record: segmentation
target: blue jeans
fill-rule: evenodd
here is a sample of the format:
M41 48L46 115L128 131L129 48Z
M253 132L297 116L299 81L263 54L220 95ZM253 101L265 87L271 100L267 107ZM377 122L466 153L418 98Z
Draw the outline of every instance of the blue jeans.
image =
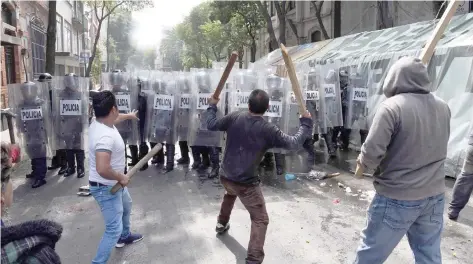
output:
M469 145L466 151L466 155L463 166L460 176L456 180L453 189L452 201L450 203L449 214L453 216L458 216L461 210L465 207L468 202L473 191L473 146Z
M111 194L110 191L113 186L100 187L90 186L90 191L100 207L105 223L105 232L98 247L97 253L92 262L94 264L105 264L109 258L112 250L120 238L127 238L130 234L130 215L132 204L132 200L126 187L121 189L116 194Z
M412 201L394 200L378 194L376 194L368 210L367 217L367 223L362 233L361 244L358 249L355 264L373 264L384 263L399 242L406 233L411 248L414 254L416 264L438 264L442 263L440 245L443 226L444 194L433 196L425 199Z

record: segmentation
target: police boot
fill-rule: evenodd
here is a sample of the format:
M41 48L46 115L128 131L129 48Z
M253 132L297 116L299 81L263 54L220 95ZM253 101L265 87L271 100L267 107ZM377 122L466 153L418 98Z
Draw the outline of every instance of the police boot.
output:
M349 129L343 128L341 134L341 138L342 144L341 149L345 151L348 151L349 149L349 143L350 139L351 129Z
M214 147L210 147L210 159L212 167L211 171L209 175L209 178L214 178L218 177L220 167L219 164L219 152L218 148Z
M313 169L315 165L315 151L314 142L312 138L309 138L304 142L303 147L307 152L308 153L307 162L307 170L309 171Z
M163 146L153 158L151 161L151 164L164 164L164 153ZM150 143L152 149L153 148L158 144L156 143Z
M323 137L326 143L328 153L330 158L332 158L336 157L336 150L333 145L332 136L332 131L330 128L327 132L327 134L323 134Z
M131 156L131 162L127 164L129 165L127 166L135 166L138 162L138 146L134 145L129 145L130 152Z
M202 165L200 167L201 170L205 170L210 167L211 163L210 162L210 158L209 147L201 147L202 163Z
M141 143L139 147L139 158L140 160L145 156L147 155L149 150L148 147L146 143ZM143 167L140 168L140 171L143 171L147 169L148 167L148 163L145 163Z
M58 175L62 175L66 173L67 169L67 151L65 150L58 150L56 153L58 161L59 167L60 165L60 171L59 169Z
M276 167L277 173L277 175L282 175L284 172L285 155L280 153L274 153Z
M56 150L56 155L52 158L51 162L51 166L50 166L46 169L50 170L54 170L60 167L59 164L58 159L57 152Z
M274 165L273 158L273 153L269 152L266 152L262 161L260 164L260 166L268 169L273 169Z
M173 170L174 168L174 161L175 149L175 145L173 144L166 144L166 161L165 172L169 172Z
M193 158L193 163L191 167L194 170L199 168L202 164L202 162L200 152L199 152L197 147L191 147L192 154Z
M189 150L186 141L179 141L180 152L182 157L177 160L177 164L189 164L190 161L189 156Z
M84 150L76 150L76 154L77 170L77 178L83 178L85 175L85 170L84 165L85 155Z
M67 177L72 175L76 173L75 159L75 155L74 150L66 150L66 154L68 167L64 175L64 177Z

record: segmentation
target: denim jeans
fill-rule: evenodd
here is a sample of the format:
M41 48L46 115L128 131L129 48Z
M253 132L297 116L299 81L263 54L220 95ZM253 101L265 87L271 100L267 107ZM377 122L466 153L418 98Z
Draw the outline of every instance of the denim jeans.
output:
M130 215L132 204L132 200L126 187L121 189L116 194L111 194L110 191L113 186L106 186L102 187L90 186L90 191L100 207L105 223L105 232L98 247L97 253L92 262L94 264L105 264L109 258L112 250L120 238L127 238L130 234Z
M449 214L457 217L461 210L465 207L468 202L473 191L473 146L469 145L466 151L466 155L463 166L460 176L456 180L453 189L453 198L450 203L449 210Z
M378 194L376 194L368 210L366 226L362 232L362 236L361 243L357 251L356 259L354 263L359 264L379 264L384 263L404 235L407 235L408 241L414 254L416 264L437 264L442 263L440 246L441 238L441 233L443 228L444 194L441 194L424 199L412 201L394 200Z

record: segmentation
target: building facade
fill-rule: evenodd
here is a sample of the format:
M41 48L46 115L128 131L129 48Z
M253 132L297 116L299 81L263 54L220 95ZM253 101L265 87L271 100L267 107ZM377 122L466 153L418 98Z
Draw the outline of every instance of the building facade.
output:
M329 38L333 38L367 31L371 31L403 25L423 21L432 20L436 17L442 2L424 1L324 1L320 11L322 23L327 31ZM319 8L320 1L287 1L285 21L291 21L297 31L297 36L294 32L292 27L286 22L286 46L292 46L324 40L321 26L318 21L314 4ZM270 52L270 39L265 27L258 34L256 61ZM279 21L277 17L276 9L273 2L268 2L268 12L271 17L276 37L279 38ZM461 14L473 12L473 1L469 0L461 0L460 6L457 10L457 14ZM250 57L249 49L246 49L244 58L247 67Z

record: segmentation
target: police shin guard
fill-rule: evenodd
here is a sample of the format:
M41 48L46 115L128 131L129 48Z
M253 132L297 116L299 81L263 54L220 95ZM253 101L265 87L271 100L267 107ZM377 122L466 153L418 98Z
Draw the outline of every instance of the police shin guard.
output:
M342 144L341 149L347 151L349 150L349 146L350 140L351 129L349 129L343 128L341 134L341 138Z
M360 146L363 145L366 140L368 134L368 130L360 130Z
M84 150L75 150L76 159L77 165L77 178L83 178L85 175L85 169L84 164L85 158L85 154Z
M174 161L175 149L175 145L173 144L166 144L166 161L165 172L169 172L173 170L174 168Z
M139 147L139 160L140 160L145 157L148 153L149 150L147 144L145 143L141 143ZM145 163L143 167L140 168L140 171L143 171L147 169L148 167L148 163Z
M130 152L131 156L131 162L127 164L129 165L127 166L135 166L138 162L138 146L134 145L129 145Z
M315 151L314 142L312 138L308 138L303 144L303 148L307 151L308 155L307 160L307 170L309 170L309 171L313 169L315 165Z
M62 175L66 173L67 171L68 166L67 163L67 155L66 150L60 150L56 151L56 152L58 164L60 167L60 171L59 169L58 175Z
M285 155L280 153L274 153L276 167L277 173L278 175L282 175L284 171L285 163Z
M211 165L212 168L210 174L209 173L209 178L214 178L218 177L220 167L219 164L219 149L216 147L210 147L209 150Z
M199 147L201 155L202 155L202 164L200 168L200 169L205 170L211 165L210 162L210 147L206 147L200 146L202 147Z
M67 150L66 151L66 155L68 167L64 175L64 177L67 177L72 175L75 174L76 170L75 161L75 151L70 149L69 149Z
M328 153L330 158L336 157L336 150L333 145L332 137L332 133L333 133L331 129L330 128L327 132L327 134L324 134L322 135L326 143Z
M192 155L193 159L193 163L191 167L193 169L197 169L201 166L202 162L200 154L200 150L199 152L198 147L193 146L192 148L191 146Z

